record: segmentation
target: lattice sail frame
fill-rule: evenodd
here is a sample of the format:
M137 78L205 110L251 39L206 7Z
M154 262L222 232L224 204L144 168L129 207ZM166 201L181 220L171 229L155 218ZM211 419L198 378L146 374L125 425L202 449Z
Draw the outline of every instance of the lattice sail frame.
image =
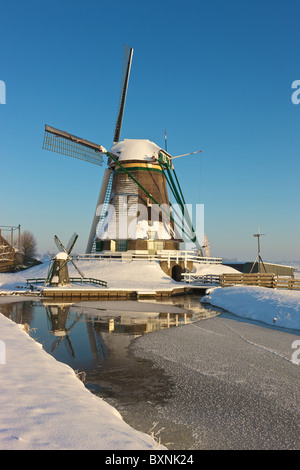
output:
M45 132L43 144L43 149L56 152L57 153L79 159L102 166L103 162L103 157L100 150L100 146L96 144L86 140L47 125L45 125Z

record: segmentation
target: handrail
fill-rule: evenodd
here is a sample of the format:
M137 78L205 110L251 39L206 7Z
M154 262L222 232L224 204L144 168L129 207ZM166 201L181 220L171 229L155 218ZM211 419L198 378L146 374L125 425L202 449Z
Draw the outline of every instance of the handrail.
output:
M94 260L117 259L122 260L122 257L132 260L136 261L141 260L165 260L188 261L192 261L197 262L203 264L222 264L222 258L212 257L202 257L195 255L193 251L177 251L179 252L174 251L159 253L152 255L145 253L113 252L101 253L81 254L73 255L72 258L78 261Z
M181 275L186 283L201 284L219 285L220 279L220 275L213 274L209 274L203 275L192 273L182 273Z
M85 278L77 277L79 278L71 277L70 280L71 283L79 282L80 283L85 283L96 284L105 287L107 287L107 282L105 281L93 278ZM30 279L26 279L27 285L30 283L41 284L39 283L44 283L46 282L46 278L28 278Z

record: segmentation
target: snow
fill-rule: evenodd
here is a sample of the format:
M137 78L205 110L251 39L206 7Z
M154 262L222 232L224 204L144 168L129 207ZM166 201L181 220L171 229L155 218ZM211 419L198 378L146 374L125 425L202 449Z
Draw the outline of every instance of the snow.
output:
M127 289L142 290L147 289L147 285L150 286L150 290L157 288L171 288L175 283L168 276L163 273L158 262L148 262L144 261L130 262L122 262L122 260L110 260L106 261L100 260L85 260L75 261L76 265L84 275L86 277L103 280L108 282L108 287L112 289L120 288ZM39 265L18 273L4 273L0 274L0 291L8 291L15 290L16 285L20 285L26 286L26 279L31 278L45 278L47 275L49 263L44 263ZM70 262L68 266L70 276L78 277L78 273Z
M117 410L87 390L70 367L57 361L43 350L41 345L28 336L22 327L0 314L0 339L4 342L6 357L5 364L0 362L1 390L0 401L1 430L0 437L0 450L65 450L69 449L82 450L114 449L123 450L127 449L144 450L158 448L158 444L149 435L136 431L124 422Z
M252 286L233 286L235 287L215 288L211 288L206 291L206 296L201 299L201 303L209 304L215 307L221 308L239 316L262 322L270 325L274 325L285 328L300 330L300 291L292 291Z
M121 290L128 289L144 291L169 290L182 285L182 283L178 284L163 272L160 266L160 262L156 260L149 261L145 260L138 260L126 262L121 259L104 260L94 259L77 261L75 256L74 260L76 264L85 277L103 280L108 283L108 288ZM18 273L0 273L0 294L2 292L15 290L17 285L25 287L27 278L43 278L47 277L49 262L47 262ZM227 272L238 272L228 266L209 264L194 264L194 268L197 274L219 274ZM70 262L68 266L70 277L78 277L78 273ZM89 284L88 288L92 288Z
M119 161L122 162L130 160L145 161L149 163L153 162L153 156L157 159L161 148L154 143L146 139L125 139L117 143L111 148L111 153L115 155L119 156Z
M88 391L70 367L57 361L43 350L41 345L28 336L22 327L0 314L0 371L1 383L0 406L0 449L96 449L141 450L164 448L156 443L151 436L137 431L125 423L118 411L100 398ZM295 292L254 287L237 286L233 287L207 289L203 302L229 311L240 316L287 328L300 329L300 291ZM133 289L145 293L161 289L170 289L179 285L161 270L158 261L140 261L132 262L92 260L75 262L87 277L106 280L110 288ZM16 290L16 286L26 286L26 279L45 277L48 271L48 262L25 271L0 274L0 292L8 294ZM197 274L218 274L233 269L221 265L198 265ZM4 295L0 297L0 313L2 303L12 301L24 300L24 297ZM189 343L190 329L181 328L180 341ZM69 265L70 275L77 275L75 269ZM5 345L5 356L2 350Z
M66 260L68 258L68 254L64 252L62 252L58 253L55 257L55 259L60 260Z
M164 449L151 436L137 431L126 424L118 412L104 401L87 390L70 367L57 361L43 350L41 345L29 337L22 327L0 314L0 343L5 345L5 361L0 362L1 391L0 400L1 431L0 436L0 449L116 449L121 450L136 449ZM157 261L150 261L123 262L118 260L108 261L91 260L75 262L87 277L106 280L111 289L132 289L145 293L153 292L157 289L169 289L179 285L165 274ZM46 278L50 261L17 273L0 273L0 292L7 294L17 290L15 286L26 288L26 278ZM30 297L2 295L0 299L0 313L2 302L29 300ZM70 276L78 274L73 266L69 265Z
M200 264L194 264L194 274L201 275L218 275L228 273L228 274L235 273L239 273L239 271L235 270L235 269L229 266L217 264L202 264L198 263Z

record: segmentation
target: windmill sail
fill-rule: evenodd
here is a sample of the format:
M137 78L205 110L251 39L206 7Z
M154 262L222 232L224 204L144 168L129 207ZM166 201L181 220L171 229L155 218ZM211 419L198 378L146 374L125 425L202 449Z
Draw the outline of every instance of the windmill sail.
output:
M129 78L132 59L133 49L128 46L124 44L123 61L122 75L121 86L120 99L118 112L115 130L114 139L114 143L118 142L120 138L121 129L124 111L127 91Z
M73 249L74 246L77 240L78 236L77 232L76 234L75 232L70 239L67 245L66 250L69 255Z
M58 153L80 159L101 166L103 162L103 157L101 152L101 148L99 145L71 134L65 131L60 130L47 125L45 125L45 132L43 145L43 149L49 150Z

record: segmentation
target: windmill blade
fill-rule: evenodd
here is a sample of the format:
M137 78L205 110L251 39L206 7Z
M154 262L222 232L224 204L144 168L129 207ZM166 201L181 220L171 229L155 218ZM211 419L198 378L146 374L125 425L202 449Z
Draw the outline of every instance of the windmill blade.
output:
M83 313L81 313L74 321L70 326L68 329L68 332L72 331L71 330L77 323L81 318L83 315Z
M49 266L47 277L46 279L46 283L48 283L50 280L52 276L54 265L53 259L52 261L51 259Z
M128 85L131 66L133 51L134 50L125 44L124 43L123 58L123 63L121 83L121 88L119 105L117 118L114 136L114 143L118 142L120 138L121 129L124 111L125 104Z
M55 243L58 249L61 250L67 254L68 254L66 249L57 236L55 234L54 239Z
M78 236L78 234L74 233L70 239L66 248L68 254L70 255L71 252L77 240Z
M171 161L173 159L182 157L191 155L202 152L202 150L198 150L198 151L191 152L186 154L179 155L177 156L171 157Z
M58 348L59 344L63 341L64 337L65 336L61 336L59 339L55 339L52 343L51 348L51 352L53 352Z
M60 154L73 157L79 159L101 166L103 162L103 158L100 145L91 142L66 132L47 125L45 125L45 132L43 144L43 149L53 151Z
M79 269L76 265L71 257L70 256L69 261L71 261L71 262L80 275L82 279L83 277L84 279L84 275Z
M69 354L71 353L71 357L75 357L75 352L73 348L72 344L68 335L67 334L64 338L65 340L64 342L66 346L66 349Z

